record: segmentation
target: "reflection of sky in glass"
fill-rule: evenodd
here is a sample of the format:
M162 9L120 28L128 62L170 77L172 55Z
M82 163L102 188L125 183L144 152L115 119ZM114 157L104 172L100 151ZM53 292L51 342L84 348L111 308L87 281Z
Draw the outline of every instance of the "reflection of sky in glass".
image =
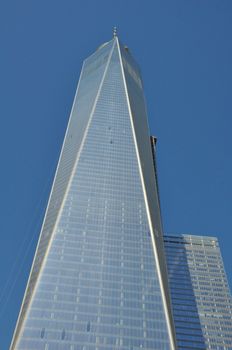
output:
M97 86L94 81L99 85L108 57L112 54L96 106L89 125L84 143L80 153L72 181L70 185L36 290L27 315L17 349L73 350L152 349L170 349L169 340L155 263L137 160L119 58L117 44L112 50L110 44L98 51L86 61L77 99L74 107L68 136L74 140L63 149L67 159L80 145L75 144L75 139L82 138L93 104L93 98L97 93ZM83 129L78 129L78 122L74 119L78 116L83 126ZM58 196L60 183L54 188ZM64 171L60 162L60 172Z
M175 323L178 348L183 350L187 348L198 349L231 349L232 341L232 306L231 295L229 289L217 240L212 237L208 237L185 235L176 235L174 236L165 236L164 239L169 275L170 286L173 306L173 311Z

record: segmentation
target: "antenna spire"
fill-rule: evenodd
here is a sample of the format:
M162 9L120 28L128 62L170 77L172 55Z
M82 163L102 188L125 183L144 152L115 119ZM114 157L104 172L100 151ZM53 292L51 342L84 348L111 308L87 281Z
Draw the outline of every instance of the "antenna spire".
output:
M116 37L117 35L117 29L116 25L113 29L113 37Z

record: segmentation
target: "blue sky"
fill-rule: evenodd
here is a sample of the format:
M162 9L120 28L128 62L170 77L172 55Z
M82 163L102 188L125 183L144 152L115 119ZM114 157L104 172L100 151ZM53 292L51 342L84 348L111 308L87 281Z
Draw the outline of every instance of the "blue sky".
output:
M53 177L79 76L83 59L93 52L100 44L111 39L113 26L117 26L120 39L127 45L140 65L143 76L151 133L158 137L157 147L159 180L164 228L166 233L186 233L218 236L228 277L232 285L232 266L230 260L232 241L232 164L231 157L232 107L231 103L232 83L232 5L232 1L196 0L149 0L144 1L132 0L64 1L2 0L0 6L0 98L1 134L0 143L1 175L0 188L1 232L0 241L0 346L2 350L8 349L21 302Z

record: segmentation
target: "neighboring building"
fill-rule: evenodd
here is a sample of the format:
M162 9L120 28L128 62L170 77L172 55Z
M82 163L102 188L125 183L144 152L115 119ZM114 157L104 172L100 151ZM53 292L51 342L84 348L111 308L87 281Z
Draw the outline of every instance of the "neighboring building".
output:
M168 269L169 281L178 349L206 349L225 350L232 349L232 300L217 239L214 237L178 234L180 235L165 235L164 240L166 259ZM158 196L159 197L156 160L156 137L151 136L151 146L153 157L153 162L156 180Z
M139 69L127 48L122 46L116 36L109 42L104 44L84 62L56 173L26 291L10 349L25 350L134 350L175 349L175 339L168 285L158 195L154 172L142 83Z
M229 288L218 243L217 238L213 237L189 235L165 235L164 240L172 302L178 349L208 349L225 350L232 349L232 302Z

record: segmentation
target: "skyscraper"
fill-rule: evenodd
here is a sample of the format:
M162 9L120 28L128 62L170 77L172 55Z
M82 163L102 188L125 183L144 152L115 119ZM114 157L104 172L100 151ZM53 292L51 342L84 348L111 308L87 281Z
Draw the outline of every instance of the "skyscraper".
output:
M27 350L41 349L48 350L96 350L175 349L175 335L170 303L157 185L155 179L141 76L138 66L132 57L127 47L122 46L116 35L112 40L104 44L84 62L67 129L29 279L10 349Z
M217 239L213 237L189 235L173 235L165 235L164 238L170 285L176 334L178 349L210 349L225 350L232 349L232 301L230 292Z

